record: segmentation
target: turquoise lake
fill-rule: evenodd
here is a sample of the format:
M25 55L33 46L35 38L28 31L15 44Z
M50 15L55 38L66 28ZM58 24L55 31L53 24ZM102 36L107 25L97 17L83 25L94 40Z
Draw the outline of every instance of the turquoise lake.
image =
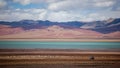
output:
M118 49L120 48L120 42L39 42L35 41L37 42L33 41L34 42L28 41L0 41L0 48L18 48L16 49L25 48L43 48L47 49L45 48L54 49L115 49L113 48Z

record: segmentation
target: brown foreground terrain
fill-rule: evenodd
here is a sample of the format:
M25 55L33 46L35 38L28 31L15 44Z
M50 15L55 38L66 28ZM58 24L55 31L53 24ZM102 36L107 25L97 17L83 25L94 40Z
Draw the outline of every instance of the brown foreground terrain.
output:
M0 49L0 68L120 68L120 50L118 49L101 50L87 50L71 49Z

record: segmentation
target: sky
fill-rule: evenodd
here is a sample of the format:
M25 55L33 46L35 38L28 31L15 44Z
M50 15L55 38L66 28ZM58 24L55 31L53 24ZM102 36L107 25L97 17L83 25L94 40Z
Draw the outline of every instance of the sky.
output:
M88 21L105 20L111 18L120 18L120 0L0 0L0 20L3 21L13 21L26 20L47 20L56 22L60 22L75 21Z

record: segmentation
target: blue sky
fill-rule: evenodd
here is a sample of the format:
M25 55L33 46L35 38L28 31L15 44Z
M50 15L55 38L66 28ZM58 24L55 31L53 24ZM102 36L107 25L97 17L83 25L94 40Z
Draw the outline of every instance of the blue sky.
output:
M9 21L17 21L26 19L37 20L44 20L57 21L61 22L72 21L90 21L101 20L105 20L111 18L120 18L120 0L0 0L0 20Z

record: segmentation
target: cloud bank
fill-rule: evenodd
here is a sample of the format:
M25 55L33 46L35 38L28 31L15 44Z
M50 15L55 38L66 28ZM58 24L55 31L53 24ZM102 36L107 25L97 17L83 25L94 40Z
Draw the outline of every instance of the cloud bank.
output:
M110 18L116 18L120 17L120 1L118 0L73 0L75 1L71 0L0 0L0 20L9 21L17 21L25 19L40 20L47 20L60 22L73 21L87 21L102 20Z

